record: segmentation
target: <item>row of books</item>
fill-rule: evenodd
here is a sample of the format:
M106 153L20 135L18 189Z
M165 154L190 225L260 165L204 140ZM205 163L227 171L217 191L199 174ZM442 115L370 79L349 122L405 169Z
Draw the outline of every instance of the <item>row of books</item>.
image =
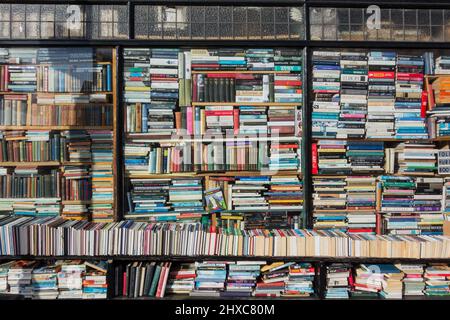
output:
M339 175L356 174L378 174L383 173L416 176L432 176L438 173L445 174L445 167L448 166L445 156L445 152L448 152L448 146L444 146L439 150L436 144L428 143L413 143L409 142L396 144L389 146L382 142L354 141L338 140L320 140L316 143L312 144L312 174Z
M125 160L125 169L128 174L150 173L155 174L180 172L233 170L234 171L254 171L269 170L273 171L284 170L300 170L300 144L296 141L282 142L254 141L244 140L240 141L206 143L198 142L188 142L176 143L171 142L155 144L142 142L126 144L124 148Z
M203 261L194 263L148 262L133 262L126 265L117 265L114 271L115 289L114 296L122 296L130 298L147 297L157 297L161 298L167 295L179 295L201 297L308 297L314 294L314 282L316 274L315 267L309 263L283 262L274 262L269 264L265 261Z
M261 49L223 48L218 49L190 49L191 69L197 71L212 70L231 71L242 71L246 70L253 71L302 71L298 63L301 59L302 53L297 49L273 49L265 48Z
M19 295L25 298L36 299L106 299L108 285L106 277L107 272L106 267L106 262L92 262L76 260L58 260L53 263L38 261L18 260L0 264L0 293Z
M302 104L302 76L300 72L292 72L286 73L282 72L273 74L247 73L210 73L206 72L193 75L192 90L192 98L193 102L225 102L248 103L262 103L266 102L285 103L295 103ZM289 65L288 67L301 69L301 57L293 57L289 57L291 63L297 61L297 65Z
M425 120L422 114L423 95L424 69L424 60L422 56L404 55L391 52L370 51L369 53L361 52L313 51L313 92L314 96L312 117L313 137L320 138L386 138L409 139L428 139L428 133Z
M226 135L245 135L249 134L254 135L288 135L292 136L301 134L301 110L291 106L241 106L237 107L229 106L207 106L185 107L178 111L174 111L171 109L158 109L152 104L142 104L138 103L127 106L127 132L138 133L147 133L145 137L169 136L174 134L183 135L228 134Z
M85 162L89 165L93 160L96 146L100 141L96 141L97 137L103 134L111 134L110 131L96 131L74 130L59 131L39 130L29 130L25 131L4 131L0 133L0 162L28 162L55 161L67 164L71 162ZM107 148L104 152L108 152Z
M332 177L313 177L313 213L315 229L339 230L351 233L373 233L377 230L386 234L413 234L434 235L443 233L443 226L445 219L443 212L445 205L443 198L447 182L442 178L422 178L391 176L382 176L378 177L364 176ZM377 214L381 215L377 219Z
M221 219L242 220L245 212L251 213L277 211L301 212L303 208L303 184L296 176L237 176L235 177L210 177L207 182L200 178L148 179L130 179L131 188L128 194L128 207L129 211L124 218L152 221L178 221L191 222L195 220L200 220L205 213L221 213Z
M56 256L63 255L86 256L135 255L215 256L302 256L306 257L325 256L332 257L427 258L446 258L450 255L449 237L434 235L389 235L349 234L339 231L293 229L249 230L242 230L231 228L212 228L208 224L194 223L149 223L126 220L112 223L99 223L84 221L67 220L60 217L21 217L14 216L0 218L0 255L35 255Z
M389 299L402 299L403 297L420 296L428 296L441 297L450 296L450 267L446 264L361 264L355 267L350 264L342 263L334 263L327 266L327 280L326 293L325 297L329 299L342 299L355 298L376 299L380 298Z

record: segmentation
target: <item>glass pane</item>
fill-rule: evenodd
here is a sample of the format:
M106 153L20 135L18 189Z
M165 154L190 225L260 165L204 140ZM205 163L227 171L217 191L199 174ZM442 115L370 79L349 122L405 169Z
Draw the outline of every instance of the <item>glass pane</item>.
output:
M277 39L288 39L289 37L289 32L288 25L286 24L277 24L276 23L275 28Z
M322 25L311 25L311 27L310 31L311 35L310 35L312 40L322 40Z
M206 26L205 30L206 32L206 38L209 39L219 39L219 31L218 24L214 23L207 23Z
M220 38L223 39L228 39L228 40L232 39L233 35L232 26L232 24L220 24L219 29Z
M12 22L11 27L12 35L11 33L12 38L25 38L25 23L23 22Z
M247 19L249 23L260 23L261 21L261 8L255 7L249 7L247 11Z
M53 27L54 29L54 23L52 22L41 22L41 37L44 38L53 38L54 36Z
M177 35L178 39L190 39L190 24L184 23L178 23L177 27Z
M148 34L148 24L146 23L144 24L140 23L136 23L135 26L135 38L139 39L143 39L147 38Z
M352 25L350 26L350 30L351 36L350 34L351 40L361 41L364 40L364 30L363 25Z
M246 39L247 37L247 25L243 23L235 23L234 25L233 23L234 33L234 39Z
M204 39L205 37L205 26L202 22L202 24L197 23L193 23L191 26L192 38L195 39Z
M310 23L313 24L321 24L322 22L323 17L322 16L323 11L322 8L311 8L310 11Z
M444 41L443 27L439 26L432 26L431 29L431 33L432 41L436 41L440 42Z
M232 22L233 12L232 8L231 7L227 7L221 6L219 10L220 14L219 15L219 21L222 22Z
M324 33L324 39L329 40L334 40L338 39L339 40L349 40L351 39L350 34L350 27L347 25L339 25L339 28L337 37L337 39L335 35L331 36L330 29L325 28Z
M443 18L444 10L430 10L431 16L431 23L434 25L442 25L443 23Z
M324 28L324 40L336 40L336 26L332 25L325 25Z
M419 26L418 29L418 40L421 41L431 41L431 34L430 27L429 25L425 25L423 26Z
M10 24L9 22L0 22L0 38L4 38L5 39L10 38L10 32L9 34Z
M288 21L289 17L289 8L284 8L284 7L282 8L275 8L275 22L278 23L285 23Z
M218 20L218 7L216 6L206 6L205 13L206 22L217 22Z
M135 8L135 23L138 24L143 23L147 23L149 20L149 6L141 6L137 5Z
M275 12L274 8L266 7L262 7L261 12L261 16L263 23L266 23L273 22L275 18Z
M25 21L25 6L23 5L13 4L11 5L12 9L12 21Z
M40 5L32 5L28 4L27 6L26 4L26 18L27 22L28 22L35 21L33 22L39 21L40 13Z
M9 21L10 19L10 4L0 4L0 21Z
M27 22L26 27L26 37L29 38L39 38L40 36L40 26L39 22Z
M354 8L350 9L350 23L353 24L362 24L363 22L363 9L359 8Z

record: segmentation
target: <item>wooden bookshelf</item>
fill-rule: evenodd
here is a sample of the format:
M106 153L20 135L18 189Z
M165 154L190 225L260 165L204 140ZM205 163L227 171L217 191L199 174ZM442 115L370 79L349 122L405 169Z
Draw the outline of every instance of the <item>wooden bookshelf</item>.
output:
M77 83L68 78L76 76L70 73L66 76L64 85L59 81L52 90L43 91L39 88L46 88L44 82L50 87L50 81L42 75L43 69L38 66L57 66L62 65L67 66L71 69L75 69L79 66L74 63L59 63L55 64L49 63L23 64L22 66L36 66L36 83L37 89L25 92L19 91L1 91L0 95L27 96L26 104L27 108L26 122L14 122L17 123L28 123L25 125L0 125L0 129L5 131L14 130L20 131L35 130L55 131L78 130L89 130L112 131L113 135L111 143L115 143L111 147L115 149L117 113L117 89L116 84L117 56L116 54L117 48L112 48L104 50L111 52L106 54L106 59L112 59L109 61L94 61L87 66L101 65L105 66L102 70L92 71L92 77L93 81ZM38 107L55 106L107 106L113 108L111 116L113 118L112 125L27 125L32 123L30 114L29 113L35 103ZM114 212L113 219L117 218L116 209L117 211L116 198L117 190L115 189L117 172L114 160L117 156L114 150L112 162L88 161L60 161L0 162L0 167L56 167L61 174L60 186L64 189L64 184L62 174L67 171L67 167L85 167L95 165L110 164L113 166L112 183L114 187L112 199L106 201L93 199L84 201L72 200L64 200L60 202L63 206L68 205L113 204L113 208ZM69 97L104 95L108 97L106 101L79 102L67 100L71 102L60 102L36 103L40 96L58 97L63 95ZM69 145L67 144L60 144L61 151ZM53 89L69 90L76 89L72 91L53 91ZM91 143L90 152L95 152ZM89 91L91 87L100 89ZM98 56L93 52L93 58ZM14 64L14 66L21 66L20 64ZM101 123L103 122L91 122L89 123ZM103 79L98 80L100 75ZM90 176L85 179L92 179ZM39 87L40 84L45 86ZM112 91L104 91L109 89ZM91 216L91 212L87 215Z

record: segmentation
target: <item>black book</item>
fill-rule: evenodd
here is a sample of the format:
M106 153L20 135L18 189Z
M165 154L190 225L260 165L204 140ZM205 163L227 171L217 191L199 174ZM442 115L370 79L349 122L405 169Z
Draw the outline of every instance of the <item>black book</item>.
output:
M143 263L140 263L136 266L135 271L135 284L134 288L133 297L135 298L139 297L140 286L141 282L142 264Z
M133 297L136 279L136 264L134 264L130 266L130 269L128 285L127 296L131 298L132 297Z
M198 101L200 102L204 102L205 100L205 84L204 80L205 78L203 74L198 74L197 81L197 93Z
M220 78L219 80L218 89L219 89L218 98L219 99L218 102L222 102L226 101L225 94L226 87L225 86L225 80L224 78Z
M215 78L214 79L214 94L213 101L216 102L223 102L220 100L220 96L219 92L220 90L219 85L220 87L219 83L219 79Z
M131 274L131 264L128 264L126 267L126 277L125 281L126 291L126 296L129 296L130 290L130 286L131 278L130 280Z

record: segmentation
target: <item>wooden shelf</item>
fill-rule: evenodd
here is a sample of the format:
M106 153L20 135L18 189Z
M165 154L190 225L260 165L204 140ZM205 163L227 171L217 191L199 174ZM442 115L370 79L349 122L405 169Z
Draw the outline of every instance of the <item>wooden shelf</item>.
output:
M160 179L178 177L193 177L216 176L282 176L295 175L302 176L302 173L297 171L291 170L281 170L279 171L210 171L206 172L202 171L196 172L186 172L176 173L156 174L147 173L137 174L131 174L127 173L126 177L130 178L141 179Z
M55 166L59 166L61 162L57 161L44 161L38 162L40 161L35 161L33 162L0 162L0 167L36 167Z
M37 103L38 106L81 106L98 105L109 106L113 107L113 104L108 102L97 102L79 103L60 103L54 102L56 103Z
M139 140L143 142L154 143L173 143L186 142L184 143L193 142L191 143L198 142L203 143L212 142L223 142L246 141L256 141L254 142L266 141L287 142L292 141L299 142L302 138L299 136L276 136L272 137L269 135L265 136L251 135L243 135L229 136L225 135L221 138L219 133L216 137L214 134L210 134L198 136L192 136L192 135L180 137L181 136L147 136L144 134L127 134L127 139L135 141Z
M264 102L191 102L192 106L225 106L223 105L230 106L253 106L258 107L277 106L286 106L291 107L302 106L301 102L296 103L292 103Z
M237 74L235 73L242 74L289 74L292 72L285 70L281 71L269 70L192 70L192 74ZM294 72L302 72L300 71L291 71Z
M12 125L6 126L2 125L4 126L0 126L0 130L113 130L113 126L34 126L24 125L26 126Z

